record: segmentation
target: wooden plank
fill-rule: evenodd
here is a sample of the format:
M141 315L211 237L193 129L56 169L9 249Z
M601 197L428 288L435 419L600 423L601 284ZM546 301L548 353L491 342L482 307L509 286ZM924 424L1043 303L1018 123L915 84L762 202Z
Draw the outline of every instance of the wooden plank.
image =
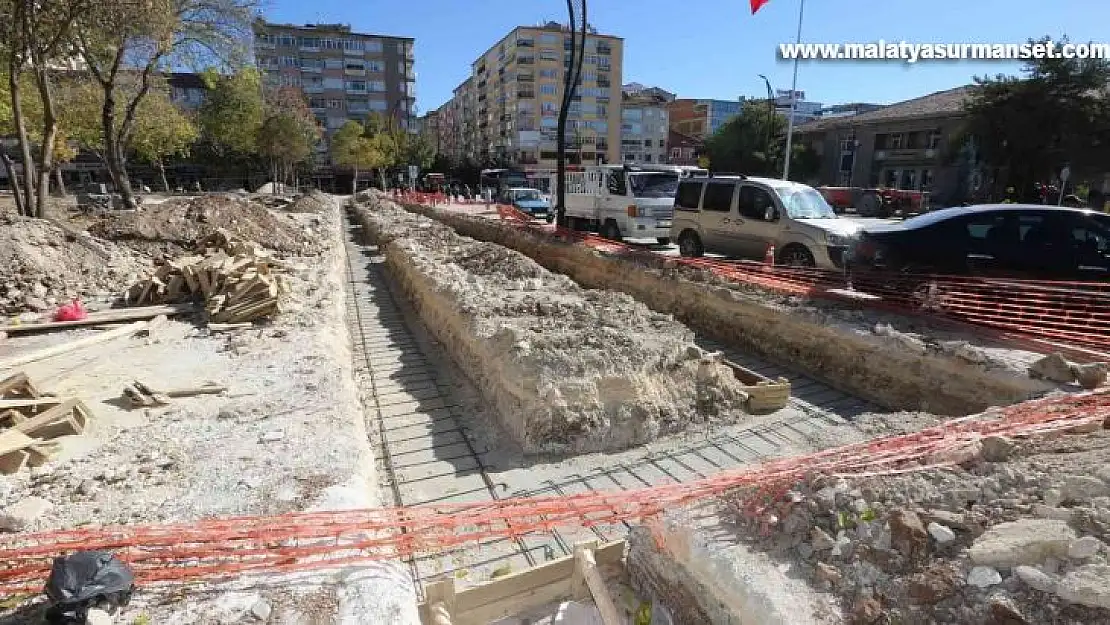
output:
M6 398L11 399L27 397L32 398L39 397L41 394L30 380L26 373L22 372L18 372L0 381L0 398Z
M12 429L0 433L0 456L5 455L11 452L21 450L31 446L36 442L32 437L23 432Z
M573 556L566 556L547 563L505 576L496 580L464 590L456 595L456 603L457 613L460 618L471 611L488 604L494 604L551 585L557 586L564 597L569 589L575 566ZM623 558L625 545L624 541L617 541L605 545L595 551L595 560L598 566L605 566L620 563ZM547 592L540 595L546 597Z
M33 362L43 360L72 352L93 345L132 335L147 327L147 321L137 321L126 326L103 332L64 343L37 350L29 353L13 357L0 361L0 371L11 369Z
M0 456L0 474L10 475L16 473L22 469L28 464L30 456L29 452L25 450L19 450Z
M185 314L196 311L196 307L190 303L177 304L114 309L107 311L91 313L85 319L77 321L34 323L15 326L3 326L4 331L12 335L50 331L120 322L150 319L159 315L174 315Z
M583 577L596 606L602 617L603 625L621 625L621 617L609 593L604 580L597 567L593 550L579 545L575 550L576 571Z
M429 625L454 625L455 601L455 588L453 579L446 575L427 585L425 592L426 600L424 604L425 613L421 615L422 620Z
M85 428L90 413L87 407L78 399L69 399L61 404L14 426L11 430L22 432L28 435L48 440L61 436L81 434Z
M33 407L50 406L62 403L65 400L55 397L49 397L45 398L21 399L8 399L0 400L0 410Z

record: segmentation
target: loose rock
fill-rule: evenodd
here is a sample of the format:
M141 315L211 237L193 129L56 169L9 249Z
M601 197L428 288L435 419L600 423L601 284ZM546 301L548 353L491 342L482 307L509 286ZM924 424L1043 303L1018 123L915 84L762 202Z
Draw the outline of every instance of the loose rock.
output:
M982 455L983 459L989 462L1004 462L1012 456L1016 448L1016 444L1008 438L996 436L987 437L982 440Z
M969 551L969 555L973 563L980 565L999 566L1007 567L1025 564L1038 564L1050 557L1064 557L1072 540L1077 538L1075 531L1062 521L1042 519L1023 519L1018 521L998 524L990 528L974 542Z
M1058 583L1056 591L1061 598L1068 602L1090 607L1110 609L1110 566L1104 565L1087 565L1069 573Z
M1029 587L1042 592L1054 592L1056 583L1050 576L1036 568L1028 566L1018 566L1014 568L1014 572L1019 579Z
M40 497L28 497L0 511L0 530L11 532L19 532L30 528L36 520L53 507L52 503Z
M1073 541L1069 546L1067 556L1072 559L1087 559L1092 557L1101 551L1104 546L1102 542L1093 536L1086 536Z
M920 518L916 513L906 510L896 510L891 514L889 519L892 536L891 546L908 558L915 559L927 555L928 534Z
M927 527L928 532L939 545L943 545L952 542L956 539L955 533L950 528L931 521Z
M1002 578L1000 574L996 569L986 566L976 566L970 572L967 579L967 584L983 589L1002 583Z

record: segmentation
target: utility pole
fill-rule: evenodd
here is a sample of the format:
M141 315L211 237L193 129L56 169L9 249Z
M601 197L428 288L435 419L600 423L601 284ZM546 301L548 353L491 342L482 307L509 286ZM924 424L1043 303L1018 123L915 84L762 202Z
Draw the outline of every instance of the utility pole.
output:
M757 75L764 80L768 98L768 110L769 116L767 122L767 128L765 148L765 157L767 162L768 174L772 174L772 157L771 159L773 121L776 113L775 102L772 87L767 77L762 74Z
M785 149L783 179L788 181L790 169L792 148L792 138L796 108L797 92L797 79L800 54L795 56L793 67L793 75L791 93L791 105L789 117ZM796 43L800 45L804 10L805 0L800 0L800 4L797 31Z
M566 152L566 126L570 105L577 90L583 64L587 31L587 0L578 0L581 4L580 18L581 22L580 35L575 29L575 0L566 0L569 18L569 29L571 36L571 48L570 67L565 67L564 78L564 92L557 125L557 224L561 227L566 227L565 206Z

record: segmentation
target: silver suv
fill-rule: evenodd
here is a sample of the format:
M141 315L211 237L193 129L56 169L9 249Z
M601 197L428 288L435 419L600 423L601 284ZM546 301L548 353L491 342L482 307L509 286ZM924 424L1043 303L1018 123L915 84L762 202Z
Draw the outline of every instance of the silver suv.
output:
M831 269L843 267L845 255L861 228L854 222L839 218L816 189L803 184L780 180L739 176L714 176L708 178L686 179L681 182L676 194L672 236L677 242L682 256L693 257L709 252L743 258L762 259L771 243L775 246L776 264L816 267Z

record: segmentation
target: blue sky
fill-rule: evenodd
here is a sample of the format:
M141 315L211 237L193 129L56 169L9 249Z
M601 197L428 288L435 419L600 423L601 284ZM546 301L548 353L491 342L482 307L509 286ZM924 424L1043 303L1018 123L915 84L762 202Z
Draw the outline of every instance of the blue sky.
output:
M590 21L602 31L625 38L624 81L657 85L686 97L734 99L740 95L762 96L766 89L758 74L766 74L776 89L789 89L793 65L777 59L777 44L795 40L799 0L772 0L752 17L747 0L590 0ZM1030 37L1067 35L1074 41L1110 41L1110 0L807 0L802 41L818 43L887 41L936 42L1022 42ZM267 0L265 16L274 22L349 22L358 31L415 37L418 107L421 112L436 108L451 96L451 90L468 75L470 62L514 27L553 19L566 21L566 0L300 0ZM802 62L797 85L810 99L828 104L856 101L888 103L967 83L976 75L1017 72L1018 66L1004 63L922 62L910 67L898 62Z

